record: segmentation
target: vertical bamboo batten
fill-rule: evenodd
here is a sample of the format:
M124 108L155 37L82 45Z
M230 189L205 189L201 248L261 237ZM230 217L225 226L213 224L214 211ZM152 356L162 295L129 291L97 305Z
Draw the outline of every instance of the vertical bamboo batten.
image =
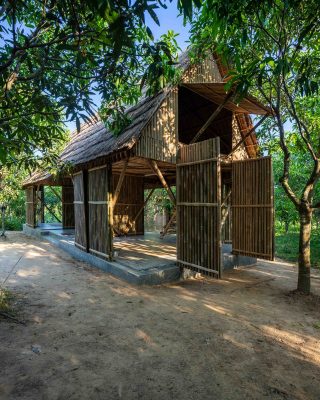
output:
M219 159L220 149L219 137L183 147L179 150L177 168L177 231L178 235L177 248L177 258L179 266L199 272L209 276L221 277L220 242L220 209L221 205L220 192L220 163Z

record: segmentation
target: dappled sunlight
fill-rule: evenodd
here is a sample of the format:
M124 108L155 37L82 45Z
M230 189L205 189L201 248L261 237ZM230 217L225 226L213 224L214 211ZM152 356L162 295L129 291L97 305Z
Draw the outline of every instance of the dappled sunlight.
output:
M81 363L76 355L72 354L71 354L70 358L70 362L72 365L77 366L81 364Z
M150 336L143 331L144 330L138 329L137 328L135 336L149 346L156 347L158 346L153 342L153 341Z
M25 278L26 277L31 277L40 275L40 273L39 269L22 269L20 267L16 273L17 276Z
M232 317L232 314L231 314L224 308L220 306L215 305L215 306L209 304L205 304L204 302L204 306L210 310L211 310L219 314L224 315L230 317Z
M301 334L295 333L287 329L280 329L274 326L266 325L262 325L261 328L264 334L270 338L287 347L295 351L295 357L298 357L303 360L307 357L308 359L313 361L316 365L320 366L320 340L319 333L314 336L310 336L306 334Z
M189 295L180 295L179 297L184 300L195 302L193 301L197 301L197 298L195 296Z
M223 339L229 342L234 346L248 351L254 351L252 344L240 342L237 338L233 337L236 335L232 335L228 333L223 333L223 336L222 334Z
M70 294L69 294L65 292L59 292L56 294L57 296L58 297L65 300L70 300L71 298Z
M36 315L35 314L32 318L33 322L35 322L37 324L42 324L44 320L40 316Z
M203 277L159 286L133 286L80 262L65 260L57 251L53 254L49 244L47 256L34 260L22 258L18 269L22 274L12 275L9 284L23 294L23 310L26 326L15 325L9 329L10 325L3 325L11 335L4 346L29 348L34 343L39 343L41 354L31 353L32 363L40 369L45 365L58 364L64 379L83 379L84 374L89 374L92 381L101 374L99 379L103 380L108 372L111 381L120 375L126 380L128 375L135 380L142 376L157 382L160 373L165 374L165 382L177 373L182 385L192 374L202 386L202 376L207 374L208 378L222 384L226 381L231 399L233 387L239 384L255 391L260 384L266 398L278 398L277 388L283 389L283 382L288 382L288 387L299 376L300 381L317 384L315 377L320 365L320 332L317 328L320 318L320 311L303 298L286 295L296 285L296 275L291 272L292 265L259 262L256 266L226 273L224 279L220 280ZM314 284L314 291L320 293L320 281ZM303 388L300 398L309 398ZM171 245L167 243L163 247L166 251ZM135 242L127 238L131 247ZM297 393L298 388L292 387L293 393ZM22 360L29 369L28 360ZM26 245L25 252L30 251ZM29 254L35 251L36 245Z

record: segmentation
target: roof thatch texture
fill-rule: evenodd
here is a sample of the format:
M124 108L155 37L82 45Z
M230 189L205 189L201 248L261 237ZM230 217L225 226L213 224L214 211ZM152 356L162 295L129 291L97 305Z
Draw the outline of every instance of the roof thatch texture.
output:
M148 122L154 113L158 108L166 96L168 90L165 90L152 97L145 98L136 105L128 109L127 113L132 121L128 127L118 136L107 130L103 122L99 121L92 125L87 124L81 130L79 134L74 135L72 139L62 153L60 157L62 161L71 163L72 165L77 166L84 164L101 157L109 155L117 151L131 149L139 138L142 130Z

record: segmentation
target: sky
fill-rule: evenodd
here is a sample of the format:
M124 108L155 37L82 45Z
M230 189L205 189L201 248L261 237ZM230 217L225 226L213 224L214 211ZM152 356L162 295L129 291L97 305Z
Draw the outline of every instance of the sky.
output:
M183 18L179 14L177 7L177 1L173 1L170 3L167 2L167 9L160 8L155 10L159 18L160 26L158 26L148 14L146 18L146 22L152 31L155 37L155 39L159 39L160 36L165 33L169 30L173 30L180 35L176 38L180 48L184 51L188 45L189 32L190 25L184 26L183 23Z

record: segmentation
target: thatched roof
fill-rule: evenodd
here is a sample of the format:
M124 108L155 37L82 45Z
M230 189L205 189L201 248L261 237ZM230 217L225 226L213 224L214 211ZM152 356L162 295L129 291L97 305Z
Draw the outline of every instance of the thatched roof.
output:
M109 156L113 153L123 151L130 150L138 140L143 129L161 104L170 89L168 88L151 97L145 97L136 105L128 109L127 112L132 122L128 127L117 136L107 130L102 120L92 123L87 123L82 125L79 133L72 133L70 141L59 157L62 162L69 163L74 167L80 168L83 165L95 160ZM23 187L36 183L48 183L52 176L46 172L37 171L24 181Z
M142 130L165 98L168 90L165 90L152 97L145 98L136 105L128 109L127 113L132 121L129 126L122 131L120 135L116 136L112 133L108 132L103 122L99 121L93 125L88 125L79 132L69 143L61 155L61 161L68 162L75 166L85 164L97 158L109 155L117 151L130 150L139 138Z

